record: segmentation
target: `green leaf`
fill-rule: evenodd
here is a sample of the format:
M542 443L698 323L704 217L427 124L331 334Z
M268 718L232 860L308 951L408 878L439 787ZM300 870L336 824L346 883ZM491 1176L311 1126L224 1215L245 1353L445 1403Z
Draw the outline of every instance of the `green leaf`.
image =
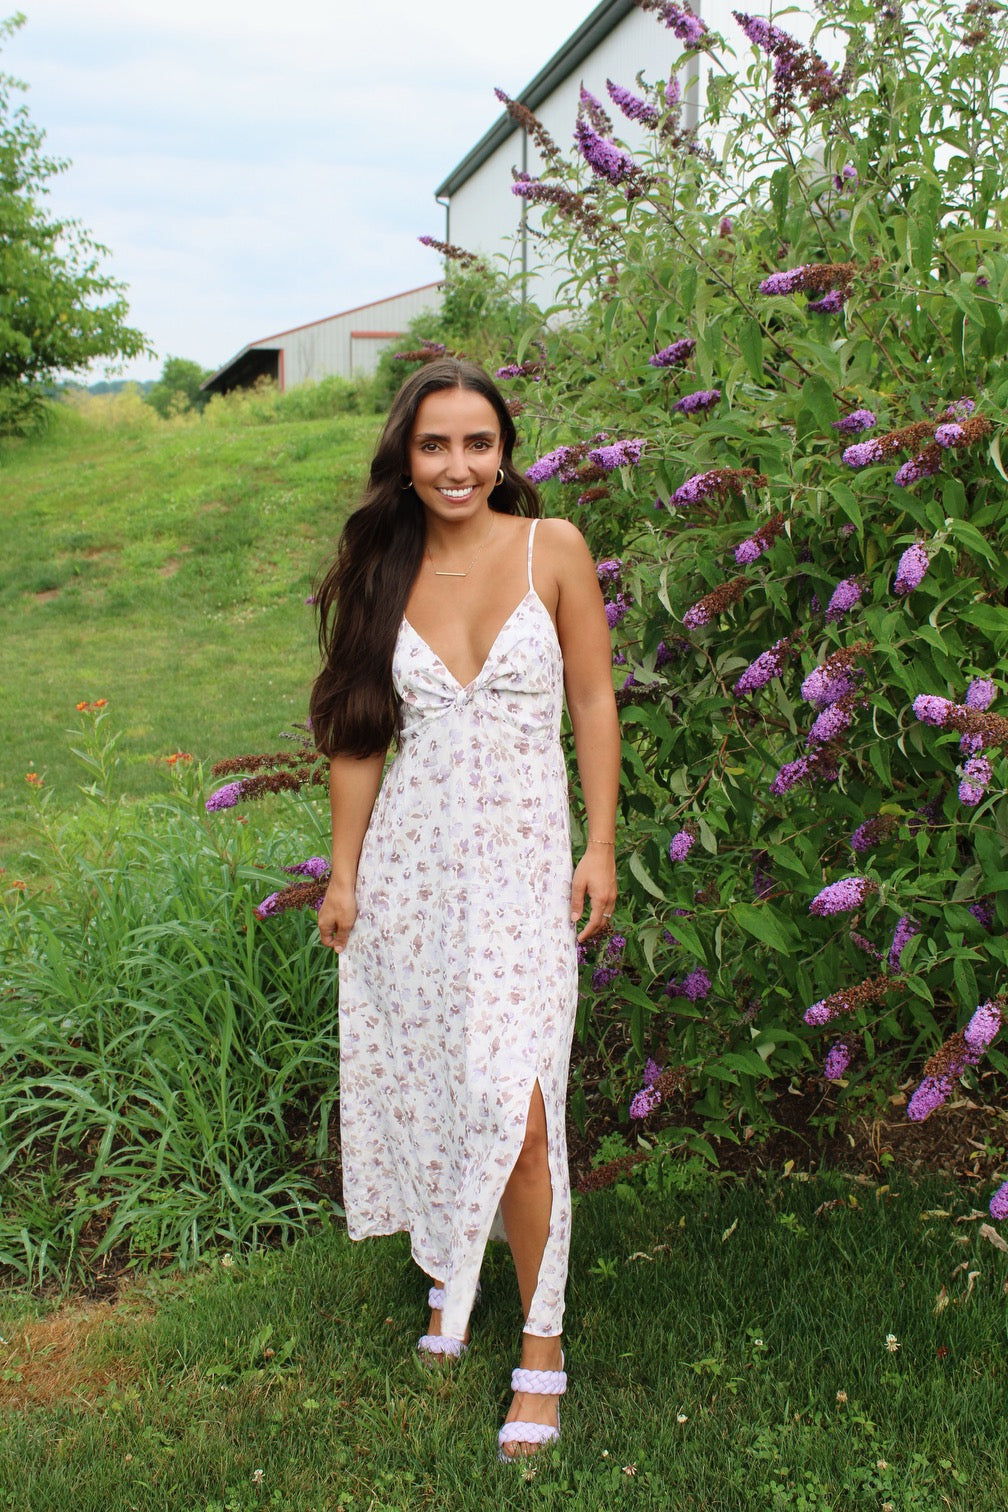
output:
M797 938L792 927L784 920L783 916L766 904L759 906L743 902L734 904L730 913L746 931L775 950L784 953L789 953L797 946Z
M763 383L763 340L761 327L753 317L745 316L740 323L737 336L738 344L753 379L758 385Z

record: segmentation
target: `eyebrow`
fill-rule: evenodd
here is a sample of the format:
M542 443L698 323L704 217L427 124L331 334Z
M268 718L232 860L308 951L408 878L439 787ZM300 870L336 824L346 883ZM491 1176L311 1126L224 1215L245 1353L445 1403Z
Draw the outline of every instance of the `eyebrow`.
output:
M414 438L415 442L430 441L446 442L451 438L438 433L425 432L416 434ZM490 431L479 431L465 435L464 440L469 441L479 439L492 441L497 439L497 433Z

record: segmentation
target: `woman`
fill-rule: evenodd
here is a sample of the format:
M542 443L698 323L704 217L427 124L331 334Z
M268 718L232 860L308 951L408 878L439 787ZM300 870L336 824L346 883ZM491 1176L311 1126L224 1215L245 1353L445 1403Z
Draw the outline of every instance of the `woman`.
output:
M439 359L407 379L393 405L372 465L363 505L346 522L337 558L318 593L323 668L313 690L310 715L320 749L331 758L332 874L318 918L322 942L340 954L340 1087L345 1209L352 1238L409 1230L413 1257L432 1280L430 1324L418 1347L427 1355L456 1355L466 1346L482 1255L498 1215L513 1253L525 1319L520 1369L513 1373L514 1400L499 1438L502 1459L525 1454L559 1436L558 1397L566 1387L560 1338L571 1221L563 1110L576 995L575 932L588 900L591 912L576 938L586 941L605 927L616 901L614 839L619 747L608 627L592 558L578 530L562 520L541 520L536 490L513 466L514 424L497 389L478 367ZM565 691L588 817L586 850L571 877L567 787L558 728ZM382 782L386 751L394 741L397 752Z

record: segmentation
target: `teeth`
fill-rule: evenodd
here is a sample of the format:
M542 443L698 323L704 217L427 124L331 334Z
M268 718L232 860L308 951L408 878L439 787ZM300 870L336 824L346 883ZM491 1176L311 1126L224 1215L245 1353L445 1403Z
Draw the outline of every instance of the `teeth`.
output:
M472 487L460 489L441 489L442 494L449 498L461 498L466 496L472 492Z

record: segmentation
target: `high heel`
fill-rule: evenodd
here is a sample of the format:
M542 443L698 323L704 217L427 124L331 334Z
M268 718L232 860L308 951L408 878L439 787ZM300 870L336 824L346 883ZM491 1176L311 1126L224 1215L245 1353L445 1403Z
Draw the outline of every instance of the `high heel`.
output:
M540 1452L546 1445L560 1441L559 1403L557 1403L557 1426L518 1420L504 1423L498 1434L498 1458L501 1463L523 1462ZM512 1392L561 1396L567 1390L567 1376L565 1371L541 1371L519 1368L513 1371L511 1381ZM538 1446L529 1454L507 1454L504 1447L507 1443L520 1443Z

